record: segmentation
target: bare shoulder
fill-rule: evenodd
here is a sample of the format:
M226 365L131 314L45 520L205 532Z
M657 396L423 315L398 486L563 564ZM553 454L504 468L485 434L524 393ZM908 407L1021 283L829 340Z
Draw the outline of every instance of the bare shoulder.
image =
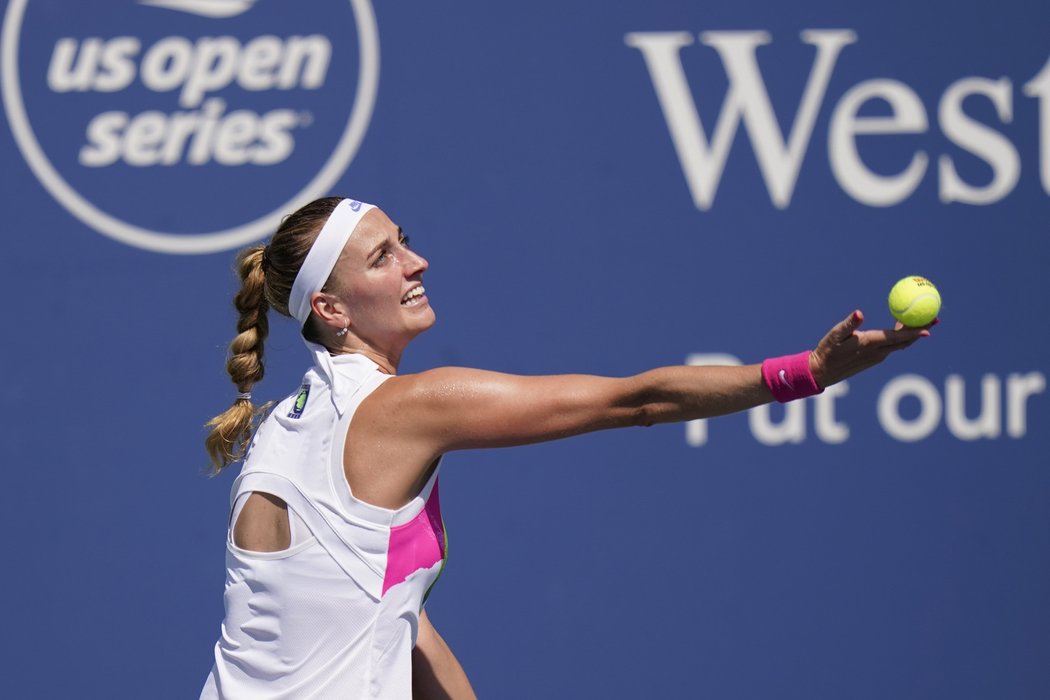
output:
M359 406L350 426L351 431L379 436L396 434L402 443L422 441L428 445L428 451L438 454L433 434L448 420L458 420L481 404L484 396L498 390L493 388L511 376L498 373L459 367L441 367L416 373L393 376L376 388Z
M372 408L390 409L396 407L411 407L432 408L436 405L461 398L479 398L483 393L511 385L525 378L497 372L461 367L439 367L416 373L395 376L382 384L373 394Z
M487 382L504 381L525 378L514 375L492 371L465 367L446 366L406 375L402 375L395 378L404 382L405 386L420 394L439 392L452 388L460 388Z

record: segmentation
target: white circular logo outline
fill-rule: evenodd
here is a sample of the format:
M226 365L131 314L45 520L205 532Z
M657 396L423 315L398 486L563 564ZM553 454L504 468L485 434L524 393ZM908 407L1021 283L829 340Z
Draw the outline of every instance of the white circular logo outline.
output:
M304 202L326 194L348 167L362 142L373 112L378 85L379 61L379 41L374 12L370 0L349 0L358 29L360 69L358 83L350 116L343 134L328 160L312 180L290 199L272 211L253 221L224 230L195 234L157 232L121 220L101 210L72 188L51 163L38 142L28 119L21 89L18 62L19 39L27 0L9 0L1 36L0 78L5 111L17 144L24 158L39 181L64 208L82 222L104 235L129 245L155 252L174 254L203 254L227 250L256 241L273 232L280 217Z

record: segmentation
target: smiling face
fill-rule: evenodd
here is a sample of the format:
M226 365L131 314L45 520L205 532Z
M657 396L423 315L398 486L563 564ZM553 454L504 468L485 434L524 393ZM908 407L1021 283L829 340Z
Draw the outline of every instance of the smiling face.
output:
M422 285L422 274L429 267L426 260L408 248L408 238L380 209L373 209L364 216L348 241L330 277L328 295L334 297L343 308L354 336L376 350L398 356L410 340L433 325L436 318Z

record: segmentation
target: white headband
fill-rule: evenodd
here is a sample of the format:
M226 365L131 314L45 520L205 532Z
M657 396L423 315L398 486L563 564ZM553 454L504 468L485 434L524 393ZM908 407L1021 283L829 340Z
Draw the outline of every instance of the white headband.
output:
M374 205L344 198L335 208L325 223L320 233L312 245L293 283L289 299L289 310L292 316L300 322L300 326L305 324L311 313L311 296L322 289L337 262L346 243L362 218Z

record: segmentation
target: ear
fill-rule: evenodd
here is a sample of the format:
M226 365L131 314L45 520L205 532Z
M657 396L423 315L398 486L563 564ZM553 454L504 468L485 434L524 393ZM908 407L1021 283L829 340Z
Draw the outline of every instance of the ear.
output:
M311 295L310 305L313 312L321 321L324 325L338 331L350 325L350 320L345 308L341 301L329 294L318 292Z

